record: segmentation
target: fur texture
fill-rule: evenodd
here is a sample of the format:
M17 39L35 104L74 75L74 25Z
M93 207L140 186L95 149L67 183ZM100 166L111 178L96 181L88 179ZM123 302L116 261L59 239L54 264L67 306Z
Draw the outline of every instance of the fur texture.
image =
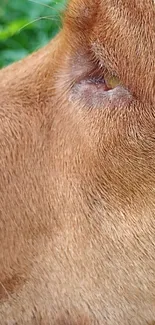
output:
M155 6L153 0L71 0L66 9L62 30L52 42L33 55L0 71L0 309L0 325L120 325L153 325L155 321ZM87 80L103 76L107 73L118 76L122 85L107 91L103 91L102 85Z

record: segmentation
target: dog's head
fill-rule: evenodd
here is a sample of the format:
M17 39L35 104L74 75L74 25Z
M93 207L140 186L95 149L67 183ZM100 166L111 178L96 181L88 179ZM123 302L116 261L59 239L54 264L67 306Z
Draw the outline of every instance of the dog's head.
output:
M154 320L154 249L155 209L155 24L155 6L152 0L71 0L67 7L61 32L48 46L26 59L1 71L0 113L2 118L0 129L2 141L0 143L1 156L0 173L0 206L2 214L2 236L0 240L5 257L0 264L0 278L2 285L2 297L17 292L24 282L25 286L19 297L15 296L3 310L1 323L16 316L21 320L25 300L28 307L25 313L25 319L29 319L27 311L30 307L32 315L38 310L41 315L49 314L52 320L61 310L62 320L67 309L67 321L74 316L74 308L87 313L94 322L101 324L130 324L132 319L134 324L145 324ZM44 292L44 307L38 297Z

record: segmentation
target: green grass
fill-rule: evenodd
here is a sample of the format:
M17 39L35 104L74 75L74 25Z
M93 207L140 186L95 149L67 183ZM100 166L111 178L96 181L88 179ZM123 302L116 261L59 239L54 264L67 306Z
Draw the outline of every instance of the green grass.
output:
M0 5L0 68L20 59L24 57L30 53L46 44L48 41L54 37L61 25L61 15L63 10L67 1L63 0L7 0L0 0L1 4Z

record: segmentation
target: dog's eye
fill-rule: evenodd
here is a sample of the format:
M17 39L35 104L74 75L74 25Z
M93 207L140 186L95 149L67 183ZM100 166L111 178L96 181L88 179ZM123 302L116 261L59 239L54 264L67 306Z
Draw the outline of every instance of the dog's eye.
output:
M104 77L106 84L108 88L112 89L120 85L121 83L118 77L114 76L115 75L106 74Z

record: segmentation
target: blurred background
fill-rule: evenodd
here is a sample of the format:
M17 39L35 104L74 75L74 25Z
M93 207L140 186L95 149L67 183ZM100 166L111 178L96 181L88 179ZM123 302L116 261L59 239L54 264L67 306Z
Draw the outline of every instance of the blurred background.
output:
M65 7L66 0L0 0L0 68L1 68L7 65L24 57L33 51L38 49L47 43L51 39L52 39L57 32L61 26L61 19L63 11Z

